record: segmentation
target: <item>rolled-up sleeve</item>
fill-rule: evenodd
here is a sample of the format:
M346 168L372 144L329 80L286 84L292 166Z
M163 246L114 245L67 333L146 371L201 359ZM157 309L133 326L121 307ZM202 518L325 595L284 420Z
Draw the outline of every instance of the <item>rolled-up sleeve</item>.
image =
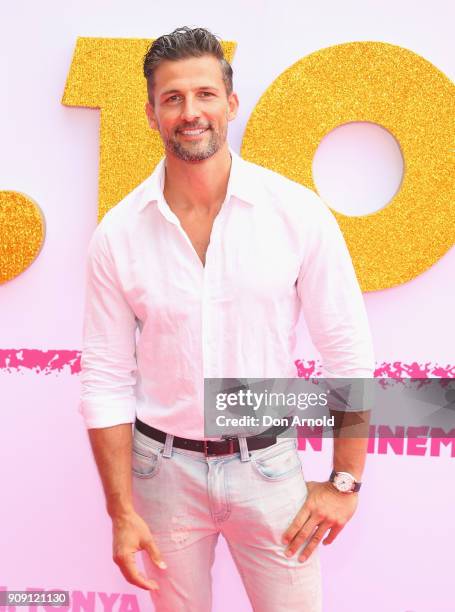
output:
M304 250L300 271L297 282L297 291L301 302L304 315L312 341L321 355L323 376L329 378L367 378L373 376L375 367L373 345L363 297L346 243L336 220L327 205L313 193L311 210L310 221L306 223Z
M89 244L86 272L86 288L83 327L83 342L81 358L81 395L79 410L83 417L87 428L102 428L135 421L136 403L135 390L137 366L136 357L136 319L121 290L112 258L103 229L100 224L96 229Z

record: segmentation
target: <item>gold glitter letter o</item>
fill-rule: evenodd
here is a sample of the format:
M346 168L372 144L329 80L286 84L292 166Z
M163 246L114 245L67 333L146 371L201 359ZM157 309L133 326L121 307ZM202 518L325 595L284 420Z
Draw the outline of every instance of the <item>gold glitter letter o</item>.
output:
M17 276L30 266L40 252L45 237L45 225L44 218L38 205L26 195L12 191L0 191L0 284L10 280Z
M404 177L399 191L386 207L372 214L350 218L333 210L347 242L362 289L368 291L384 289L404 283L428 269L455 243L455 213L452 201L455 179L453 164L453 128L455 112L455 86L445 75L425 59L404 48L380 42L354 42L335 46L318 51L298 61L279 76L261 97L247 125L242 146L242 154L245 158L274 170L316 191L312 176L312 162L317 148L323 137L338 126L350 122L373 122L386 128L399 142L404 160Z

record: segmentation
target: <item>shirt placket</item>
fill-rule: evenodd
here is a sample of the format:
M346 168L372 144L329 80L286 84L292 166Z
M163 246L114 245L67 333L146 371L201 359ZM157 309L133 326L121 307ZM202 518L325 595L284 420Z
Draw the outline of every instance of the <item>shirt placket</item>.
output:
M222 259L223 255L220 237L222 233L230 203L230 195L227 195L213 223L205 259L204 267L188 235L182 227L178 218L172 211L164 200L160 202L162 212L167 219L176 226L177 230L189 247L189 251L200 273L201 319L201 361L202 386L205 378L219 377L219 363L217 351L217 344L213 305L215 297L219 294L223 280L222 273L224 267Z
M227 198L215 219L213 224L203 270L202 295L202 344L203 374L204 378L214 378L219 376L219 362L217 354L218 343L216 336L216 327L214 303L216 303L216 297L220 292L223 281L222 273L223 267L223 253L221 237L228 212L229 198Z

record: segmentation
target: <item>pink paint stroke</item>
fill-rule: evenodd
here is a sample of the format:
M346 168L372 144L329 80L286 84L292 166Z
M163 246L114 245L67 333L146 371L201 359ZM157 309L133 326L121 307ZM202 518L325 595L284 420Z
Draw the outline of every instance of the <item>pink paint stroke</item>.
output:
M455 365L448 365L442 366L438 364L433 364L429 362L422 364L416 362L408 363L397 361L390 363L384 362L376 367L373 375L377 378L391 378L395 379L410 378L455 378ZM322 371L321 368L322 364L313 360L308 361L297 359L295 362L299 377L308 378L320 376Z
M0 371L10 373L20 372L24 370L31 370L38 374L48 375L62 372L67 369L72 374L78 374L80 370L80 363L81 351L73 350L51 350L45 351L37 349L0 349ZM408 363L396 361L391 363L383 363L376 368L374 376L380 378L392 378L396 379L407 378L455 378L455 365L444 365L430 363L420 364L416 362ZM306 379L321 376L321 363L317 361L299 359L295 361L298 376Z
M27 370L35 371L38 374L48 375L62 372L68 368L71 374L78 374L80 371L80 360L81 352L74 350L51 350L45 351L37 349L0 349L0 371L11 373L20 372Z

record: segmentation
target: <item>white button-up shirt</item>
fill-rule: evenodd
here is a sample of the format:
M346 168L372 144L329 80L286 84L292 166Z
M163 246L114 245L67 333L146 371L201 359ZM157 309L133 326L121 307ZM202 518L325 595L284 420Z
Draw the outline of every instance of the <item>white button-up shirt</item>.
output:
M291 378L297 376L294 354L299 313L302 308L312 340L321 355L325 377L369 377L374 373L373 350L364 303L346 244L333 214L313 191L259 166L245 161L231 150L232 162L226 197L213 224L204 267L176 216L163 197L165 159L158 164L153 174L110 210L98 225L89 244L81 369L82 394L79 408L89 429L134 422L135 416L154 427L174 435L196 439L204 439L204 378Z

